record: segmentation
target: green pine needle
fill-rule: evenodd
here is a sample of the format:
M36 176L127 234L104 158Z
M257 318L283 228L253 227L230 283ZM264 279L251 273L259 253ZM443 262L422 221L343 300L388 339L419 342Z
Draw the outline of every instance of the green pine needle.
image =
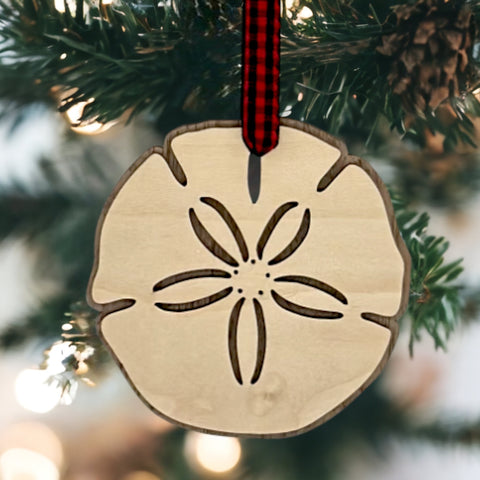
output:
M435 347L445 349L447 340L459 321L461 310L460 286L455 282L463 270L461 259L449 263L445 263L445 254L449 246L448 241L443 237L428 236L427 229L429 222L429 217L427 213L418 213L407 209L405 203L398 197L394 195L392 199L395 210L397 222L403 238L410 253L412 262L410 295L407 313L411 322L410 340L409 345L410 353L413 354L414 343L420 339L424 330L434 339Z
M105 122L117 119L126 112L132 115L143 113L152 114L166 130L188 122L239 117L240 103L242 21L240 0L182 2L177 0L170 2L119 0L107 6L93 0L83 12L57 12L53 0L12 0L0 4L0 48L4 53L0 60L0 97L12 104L24 105L29 102L40 101L60 104L52 95L52 91L71 92L59 109L64 110L76 103L94 98L85 110L84 117ZM450 98L452 118L446 122L432 112L425 112L407 123L400 99L391 89L388 78L392 61L377 52L384 35L396 31L391 11L398 2L380 0L339 2L335 1L301 1L297 7L284 12L282 20L282 59L281 102L284 115L311 123L332 133L348 130L366 132L366 137L372 136L379 117L384 117L402 135L423 145L427 129L445 135L445 147L451 149L458 143L474 144L474 128L470 119L480 115L480 104L472 93L476 86L474 80L460 98ZM465 0L448 3L458 9L468 2L476 16L480 18L480 3ZM298 16L305 5L312 10L312 16L306 20ZM471 64L478 64L479 49L475 49Z

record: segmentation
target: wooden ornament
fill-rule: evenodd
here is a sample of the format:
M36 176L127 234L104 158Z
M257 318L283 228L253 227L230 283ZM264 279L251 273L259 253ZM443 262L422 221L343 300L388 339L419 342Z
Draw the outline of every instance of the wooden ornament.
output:
M261 437L284 437L309 430L331 418L360 394L377 376L387 361L397 336L397 320L405 310L408 298L410 259L396 225L388 193L375 171L360 159L348 156L344 144L319 130L297 121L281 120L279 146L261 159L260 191L257 203L252 203L247 182L249 153L242 140L240 121L209 122L179 128L168 135L163 148L150 148L124 175L105 206L97 231L96 260L89 288L89 303L101 312L98 330L132 387L154 412L180 425L209 433Z

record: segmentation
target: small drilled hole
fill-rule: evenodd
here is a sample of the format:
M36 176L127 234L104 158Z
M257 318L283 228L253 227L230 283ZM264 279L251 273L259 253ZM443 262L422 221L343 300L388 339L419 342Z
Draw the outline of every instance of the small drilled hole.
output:
M234 273L236 275L239 273L238 270L234 270L233 274Z
M242 290L241 288L237 290L239 292L237 293L241 293L239 294L243 293L243 288Z
M259 295L263 295L264 292L261 290L258 291Z
M251 264L255 264L256 262L253 258L251 261Z
M270 273L266 273L266 277L269 278L270 278Z

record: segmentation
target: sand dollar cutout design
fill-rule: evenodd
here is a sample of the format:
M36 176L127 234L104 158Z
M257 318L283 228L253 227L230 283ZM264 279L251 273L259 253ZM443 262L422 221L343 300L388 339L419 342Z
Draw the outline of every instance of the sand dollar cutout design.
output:
M209 432L256 436L286 436L301 432L324 422L351 402L378 374L388 358L397 335L397 321L406 306L409 276L409 258L397 229L388 195L374 171L361 160L347 156L344 145L322 132L299 122L282 120L279 146L262 158L260 195L256 204L251 201L246 180L248 151L243 145L239 122L211 122L177 129L167 137L164 149L154 148L141 157L123 177L104 209L97 233L96 262L89 289L90 303L101 311L99 331L134 389L152 410L181 425Z

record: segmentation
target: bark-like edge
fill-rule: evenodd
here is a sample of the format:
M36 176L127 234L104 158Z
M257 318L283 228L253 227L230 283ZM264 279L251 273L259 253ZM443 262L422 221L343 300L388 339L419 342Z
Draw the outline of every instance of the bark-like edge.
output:
M279 125L303 131L315 137L339 150L341 156L320 180L317 190L321 193L348 165L354 165L365 171L375 184L382 198L394 240L404 262L404 273L401 302L398 311L391 317L381 317L368 312L362 313L362 318L367 321L373 321L390 330L391 334L389 345L377 367L366 381L353 393L336 407L310 424L299 429L285 432L270 434L242 433L227 432L207 429L183 423L164 414L151 405L135 386L123 365L106 340L101 330L101 324L104 318L113 312L128 308L134 305L135 299L122 299L104 304L98 304L93 300L92 291L93 283L98 271L100 238L104 222L112 205L123 186L139 167L153 154L158 154L163 157L175 178L181 186L186 186L188 180L172 148L172 142L176 137L186 133L212 128L224 128L241 127L241 120L231 120L209 121L183 126L173 130L165 137L164 147L152 147L136 160L122 176L103 207L96 229L94 249L94 263L87 289L87 303L100 313L97 322L97 333L109 351L135 393L150 410L164 419L178 426L203 433L244 438L256 438L279 439L292 437L309 431L325 423L355 400L378 376L383 369L390 356L398 336L398 321L404 313L408 305L410 280L411 262L410 255L399 231L389 193L380 177L369 163L357 157L350 156L344 143L340 140L313 126L299 121L282 118Z

